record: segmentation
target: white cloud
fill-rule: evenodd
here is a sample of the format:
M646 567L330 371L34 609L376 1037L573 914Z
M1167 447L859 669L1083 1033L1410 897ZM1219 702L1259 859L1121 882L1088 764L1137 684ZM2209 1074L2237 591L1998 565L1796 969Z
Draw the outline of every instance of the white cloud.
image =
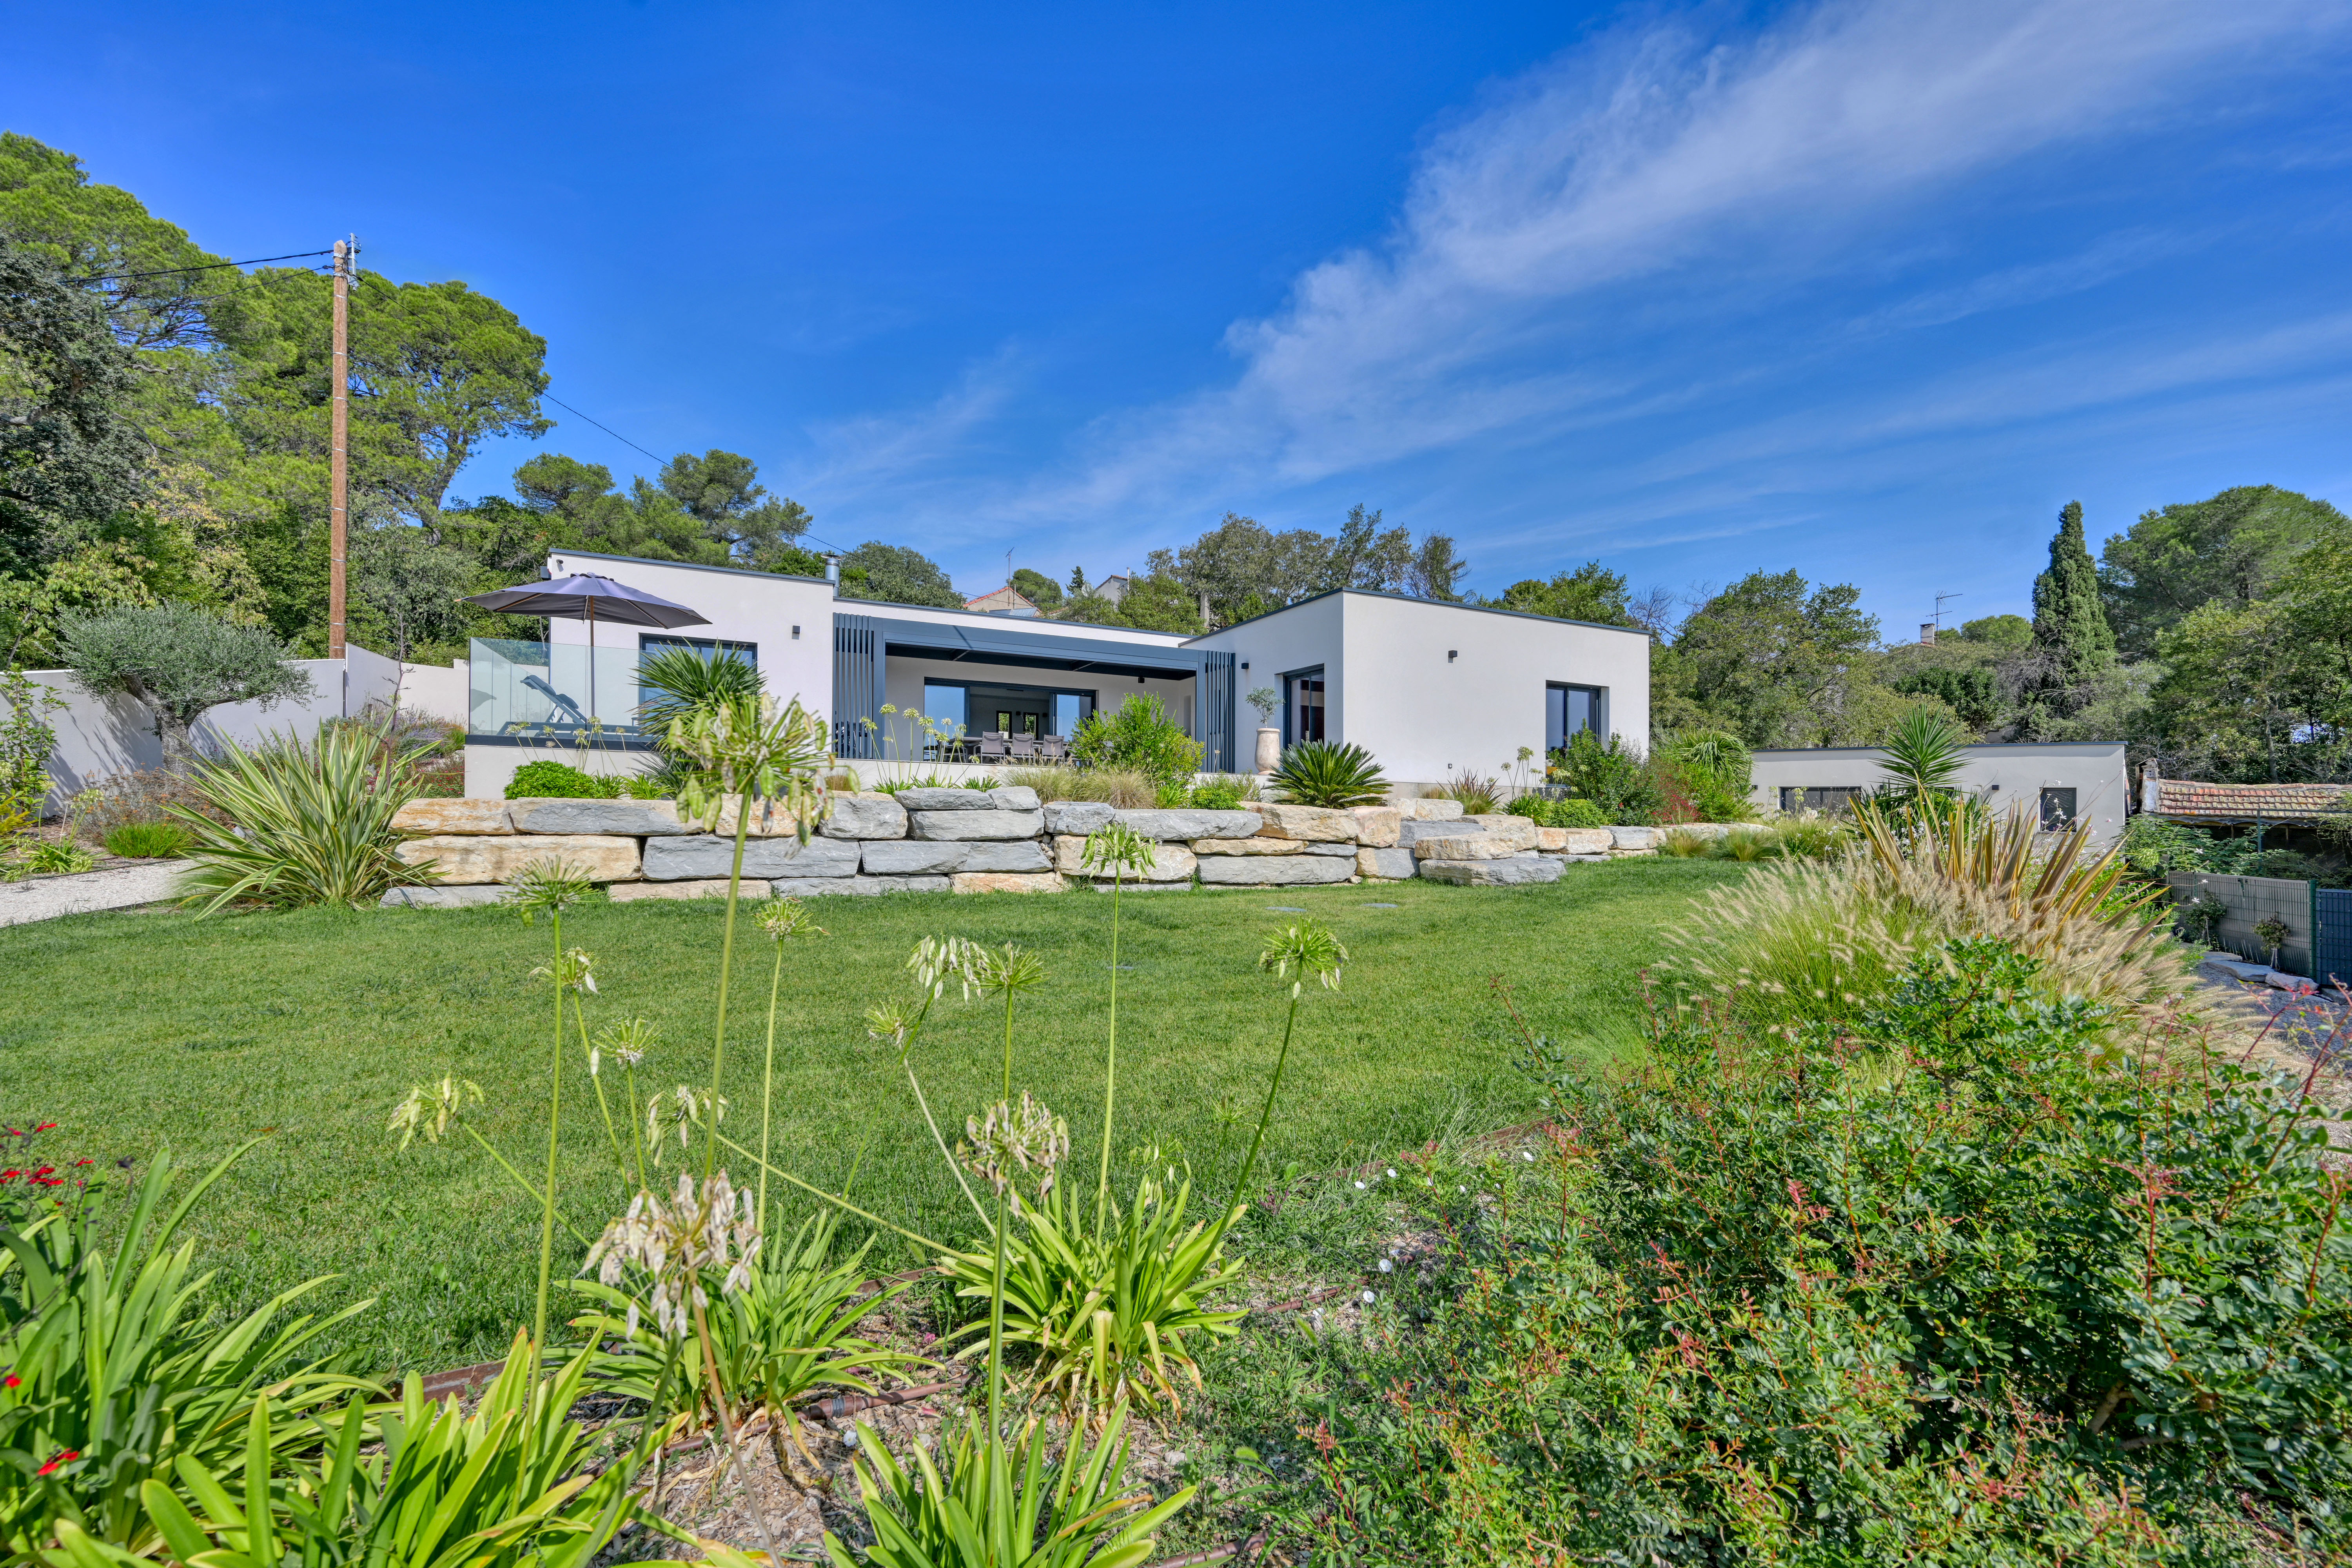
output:
M2196 99L2352 21L2352 9L2303 0L2070 0L1920 5L1878 0L1822 5L1761 33L1726 42L1675 24L1607 37L1528 78L1430 142L1390 237L1303 273L1280 312L1230 328L1226 343L1242 363L1234 382L1178 404L1111 417L1089 432L1077 469L1004 499L1006 517L1066 518L1260 485L1297 484L1476 439L1604 418L1637 390L1618 374L1574 369L1579 336L1607 324L1627 285L1683 290L1694 314L1736 310L1791 279L1838 267L1845 247L1958 184L2021 160L2168 121ZM2026 268L1916 302L1878 325L1903 328L2093 285L2165 245L2161 237L2124 235L2074 259Z

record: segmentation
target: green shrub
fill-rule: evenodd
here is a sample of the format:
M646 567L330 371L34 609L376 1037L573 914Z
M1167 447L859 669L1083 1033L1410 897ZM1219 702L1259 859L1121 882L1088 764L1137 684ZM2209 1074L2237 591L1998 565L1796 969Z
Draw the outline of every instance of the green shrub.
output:
M1158 804L1160 785L1138 772L1122 769L1046 765L1007 769L1002 780L1007 786L1025 786L1034 790L1042 800L1100 801L1122 808L1148 807Z
M1156 696L1130 696L1116 710L1108 713L1098 709L1080 721L1069 745L1073 758L1087 766L1139 773L1158 784L1187 782L1199 767L1204 748L1168 717L1163 702Z
M1254 778L1226 775L1204 781L1192 789L1185 804L1194 808L1224 810L1237 808L1243 801L1255 797L1256 784Z
M78 843L67 840L41 840L33 843L22 855L21 865L26 872L42 875L68 874L88 871L93 868L96 861L89 850Z
M1567 786L1575 795L1594 802L1611 825L1654 825L1661 820L1668 803L1666 791L1639 749L1629 745L1613 734L1604 744L1590 730L1572 736L1564 750L1553 753L1548 771L1550 782Z
M1679 858L1696 858L1709 856L1714 850L1715 841L1709 837L1680 828L1673 828L1666 833L1659 847L1662 854Z
M190 842L188 835L174 824L159 822L125 824L107 833L104 842L109 851L118 856L134 858L169 858L181 857L185 853Z
M250 751L226 742L222 757L199 762L192 775L208 810L236 825L233 828L197 812L173 812L191 839L186 854L194 866L182 884L194 898L205 898L207 915L238 900L287 908L320 903L373 904L392 887L430 882L438 873L404 863L396 853L402 838L391 826L392 817L415 795L413 756L403 752L385 764L375 736L359 728L322 731L311 744L284 739Z
M543 759L530 762L519 768L506 788L506 799L545 798L616 799L622 787L621 779L594 776L572 765L552 760Z
M1461 1203L1481 1237L1418 1334L1402 1322L1318 1346L1323 1385L1380 1392L1316 1405L1315 1455L1286 1510L1317 1561L1560 1563L2126 1564L2263 1561L2251 1538L2294 1542L2302 1561L2341 1561L2349 1480L2341 1447L2352 1394L2336 1370L2352 1352L2352 1264L2318 1109L2226 1061L2182 1072L2163 1047L2102 1052L2121 1017L2084 1000L2052 1001L2033 963L2000 943L1968 940L1923 954L1837 1028L1744 1034L1716 1011L1665 1012L1638 1071L1598 1073L1544 1038L1524 1036L1555 1132L1537 1163L1500 1162L1484 1210Z
M1661 787L1679 811L1687 813L1689 821L1734 822L1752 819L1755 814L1749 796L1752 776L1752 755L1744 742L1729 732L1704 730L1685 731L1662 743L1653 759Z
M1504 809L1507 814L1524 816L1539 826L1559 828L1600 828L1612 826L1601 807L1593 801L1573 797L1559 799L1530 794L1513 799Z
M1498 811L1504 786L1496 777L1462 770L1447 782L1432 787L1427 793L1429 798L1454 800L1462 804L1465 816L1486 815Z
M1379 804L1386 800L1387 785L1381 770L1363 746L1319 742L1302 742L1286 750L1269 781L1279 798L1289 803L1329 809Z

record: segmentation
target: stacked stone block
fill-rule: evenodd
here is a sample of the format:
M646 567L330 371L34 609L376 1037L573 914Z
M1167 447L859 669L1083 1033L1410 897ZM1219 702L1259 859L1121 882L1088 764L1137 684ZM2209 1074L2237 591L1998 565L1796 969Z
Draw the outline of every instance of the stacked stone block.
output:
M1192 887L1280 888L1423 878L1473 886L1555 880L1563 860L1651 852L1663 834L1655 829L1558 830L1501 813L1465 816L1459 802L1423 800L1339 810L1255 801L1234 809L1121 809L1096 802L1041 801L1031 788L937 788L835 795L829 814L803 845L791 816L754 801L740 872L752 896L873 895L887 891L1045 892L1112 884L1082 859L1087 837L1117 820L1154 844L1154 865L1127 882L1142 890ZM407 864L435 863L443 879L433 887L394 889L385 903L451 907L493 901L527 865L553 858L585 872L616 900L723 897L734 862L738 802L726 803L714 833L681 820L673 801L437 800L412 801L394 819Z

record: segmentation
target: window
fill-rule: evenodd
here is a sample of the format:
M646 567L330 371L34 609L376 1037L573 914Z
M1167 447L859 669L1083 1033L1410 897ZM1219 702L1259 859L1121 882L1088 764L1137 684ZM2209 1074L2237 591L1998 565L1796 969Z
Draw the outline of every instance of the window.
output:
M2077 791L2073 788L2044 787L2040 792L2040 827L2044 832L2055 832L2073 826L2076 820L2077 807Z
M1784 786L1780 789L1780 810L1791 814L1805 810L1834 814L1847 810L1866 792L1859 787L1832 786L1818 787Z
M757 666L757 645L753 643L716 639L696 638L665 635L639 635L640 655L648 655L667 648L678 647L689 648L698 653L707 660L714 658L720 651L732 653L745 662Z
M926 682L923 689L921 711L943 730L951 732L960 729L968 729L966 690L962 685L941 685Z
M1326 684L1324 668L1318 667L1282 676L1284 700L1283 742L1286 746L1307 741L1320 742L1326 738Z
M996 683L925 681L921 710L945 731L960 724L965 735L1073 736L1079 722L1095 709L1095 694L1090 691Z
M1600 737L1603 731L1602 707L1603 690L1596 688L1553 684L1547 686L1547 752L1564 750L1570 736L1587 731Z

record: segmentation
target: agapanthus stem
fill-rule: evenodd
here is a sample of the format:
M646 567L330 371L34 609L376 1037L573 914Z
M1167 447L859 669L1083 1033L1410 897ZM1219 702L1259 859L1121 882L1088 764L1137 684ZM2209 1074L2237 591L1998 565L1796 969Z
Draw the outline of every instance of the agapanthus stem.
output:
M718 992L713 1058L710 1107L714 1133L718 1119L732 948L751 800L748 784L737 797L738 826L730 872L722 946L722 962ZM704 1179L709 1180L715 1171L715 1141L707 1146Z
M564 968L560 908L551 914L555 942L551 977L555 1005L553 1024L546 1180L542 1199L542 1231L535 1302L531 1376L535 1384L542 1363L546 1335L555 1214L562 1046L563 978Z
M598 1102L601 1118L607 1131L608 1141L615 1156L618 1173L625 1189L629 1180L628 1162L618 1142L617 1132L610 1115L608 1100L602 1089L601 1075L597 1068L597 1058L589 1039L584 1022L584 1005L576 994L573 999L573 1010L585 1053L591 1063L591 1082Z
M1114 863L1113 916L1110 968L1109 1012L1106 1064L1106 1092L1095 1229L1097 1238L1103 1234L1108 1206L1108 1179L1112 1142L1115 1105L1116 1056L1119 963L1120 904L1124 863Z
M1220 1240L1250 1200L1248 1188L1280 1085L1300 1003L1301 985L1294 984L1282 1043L1261 1115L1235 1188L1234 1200L1214 1231L1214 1237Z
M767 1225L767 1176L765 1168L771 1147L770 1138L773 1058L776 1022L784 952L784 942L780 938L776 944L776 953L768 1013L762 1081L762 1108L760 1149L761 1170L759 1177L756 1201L760 1225L764 1235Z

